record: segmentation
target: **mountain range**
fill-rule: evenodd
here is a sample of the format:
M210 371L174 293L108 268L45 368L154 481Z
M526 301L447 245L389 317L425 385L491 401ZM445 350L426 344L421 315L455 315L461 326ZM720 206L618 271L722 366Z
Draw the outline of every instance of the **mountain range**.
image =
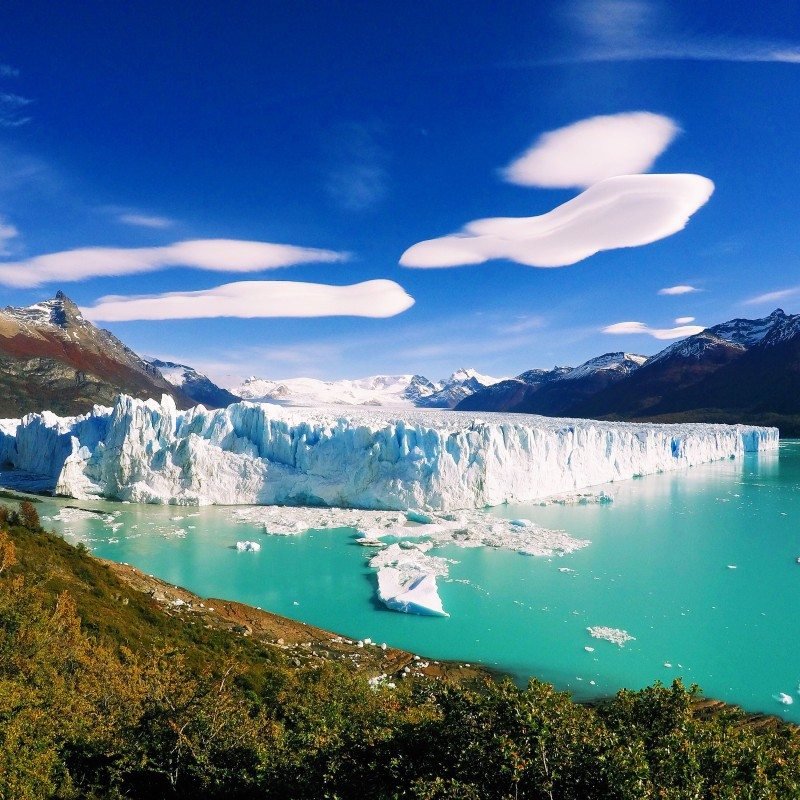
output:
M457 406L458 410L519 412L632 421L678 421L735 422L777 425L784 436L800 436L800 315L789 315L780 309L761 319L732 319L679 341L648 358L625 353L608 353L573 369L558 367L550 371L533 370L474 393Z
M498 379L464 368L444 379L434 382L421 375L381 375L355 380L322 381L310 378L295 378L278 381L252 377L229 390L220 387L193 367L156 358L143 359L112 334L84 319L78 307L61 291L53 298L22 309L8 307L0 312L0 417L15 417L45 409L66 415L86 412L96 403L109 405L120 392L143 398L170 394L181 409L200 403L210 408L223 407L242 399L298 406L338 404L396 407L451 408L467 411L494 411L619 420L733 422L778 425L783 436L800 436L800 315L790 315L779 309L760 319L732 319L674 343L650 357L626 352L605 353L580 365L528 370L513 378Z

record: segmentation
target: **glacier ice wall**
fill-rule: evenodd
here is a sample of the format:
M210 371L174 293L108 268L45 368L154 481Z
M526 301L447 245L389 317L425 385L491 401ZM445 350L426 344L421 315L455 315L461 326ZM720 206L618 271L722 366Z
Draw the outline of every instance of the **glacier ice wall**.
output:
M101 497L147 503L320 505L363 508L444 510L482 507L509 502L523 503L609 481L675 469L778 446L778 431L774 428L697 424L663 425L568 420L533 416L412 410L396 412L346 408L288 409L272 405L241 402L212 412L201 406L180 413L170 398L143 401L122 395L112 408L96 406L89 415L61 419L48 412L28 415L15 426L7 421L0 428L0 463L51 477L56 493L78 498Z

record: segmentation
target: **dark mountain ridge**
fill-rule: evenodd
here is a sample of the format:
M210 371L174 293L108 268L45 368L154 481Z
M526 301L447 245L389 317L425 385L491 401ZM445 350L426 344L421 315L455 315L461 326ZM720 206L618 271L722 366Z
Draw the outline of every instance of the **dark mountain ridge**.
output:
M0 312L0 417L18 417L27 413L47 409L59 414L70 415L86 412L95 404L111 404L117 394L122 392L141 398L171 395L180 407L187 408L193 404L188 396L168 382L155 367L147 363L110 332L96 327L83 317L78 307L61 291L54 298L23 308L8 307Z
M716 325L671 345L650 358L637 357L625 358L626 354L605 354L575 369L561 368L551 371L532 370L472 395L457 408L465 410L504 411L634 421L665 421L732 422L777 425L783 436L800 436L800 315L788 315L778 308L768 316L754 320L739 318Z

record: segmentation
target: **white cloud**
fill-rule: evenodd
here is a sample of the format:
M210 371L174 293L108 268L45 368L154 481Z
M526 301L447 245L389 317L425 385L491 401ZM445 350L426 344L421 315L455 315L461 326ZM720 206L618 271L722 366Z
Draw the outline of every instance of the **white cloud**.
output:
M663 288L658 291L659 295L673 296L682 295L699 291L696 287L689 285L675 285L675 286Z
M770 292L759 295L744 301L743 305L752 305L769 304L800 294L800 286L786 289Z
M695 321L695 317L689 316L679 317L674 319L675 325L686 325L694 321Z
M573 264L604 250L644 245L662 239L683 229L691 215L707 202L714 189L713 181L698 175L673 174L669 175L632 175L609 178L592 186L577 197L543 215L524 218L491 218L471 222L459 233L421 242L407 249L399 261L403 266L424 268L447 267L481 263L493 259L506 259L534 267L558 267Z
M128 225L158 229L164 229L174 225L174 221L168 218L160 216L139 214L137 213L123 213L118 216L118 221Z
M15 226L11 225L6 219L0 216L0 255L6 255L8 251L7 243L18 236L18 231Z
M156 295L102 297L92 306L81 309L85 316L92 321L112 321L190 319L221 317L255 318L278 317L312 317L335 316L390 317L409 309L415 300L393 281L379 279L346 286L340 286L288 281L245 281L230 283L207 290L168 293Z
M20 73L18 69L6 64L0 64L0 77L18 77Z
M542 134L532 147L503 170L505 181L525 186L554 187L586 187L606 178L648 171L658 156L666 149L679 131L677 124L668 117L648 112L631 112L588 118L559 129Z
M660 340L666 340L682 338L699 333L705 329L701 326L683 325L674 328L666 329L651 328L644 323L635 321L627 321L610 325L602 329L603 333L616 335L645 334Z
M37 256L18 262L0 262L0 284L17 287L33 287L52 282L72 282L94 277L136 274L150 272L173 266L181 266L212 271L247 273L313 262L337 262L347 260L347 254L326 250L252 241L220 239L184 241L161 247L127 248L89 247Z

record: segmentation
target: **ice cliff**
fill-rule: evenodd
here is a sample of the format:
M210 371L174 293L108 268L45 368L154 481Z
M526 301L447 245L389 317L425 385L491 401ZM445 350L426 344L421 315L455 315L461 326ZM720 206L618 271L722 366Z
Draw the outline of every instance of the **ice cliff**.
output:
M6 420L0 428L0 465L50 477L56 493L78 498L101 497L147 503L320 505L364 508L445 510L475 508L510 502L526 503L600 483L675 469L777 447L778 431L774 428L695 424L672 425L634 424L546 418L537 416L412 410L398 412L346 408L288 409L272 405L243 402L212 411L200 406L180 413L169 396L159 402L120 396L112 408L96 406L89 415L63 419L47 412L25 416L17 425Z

